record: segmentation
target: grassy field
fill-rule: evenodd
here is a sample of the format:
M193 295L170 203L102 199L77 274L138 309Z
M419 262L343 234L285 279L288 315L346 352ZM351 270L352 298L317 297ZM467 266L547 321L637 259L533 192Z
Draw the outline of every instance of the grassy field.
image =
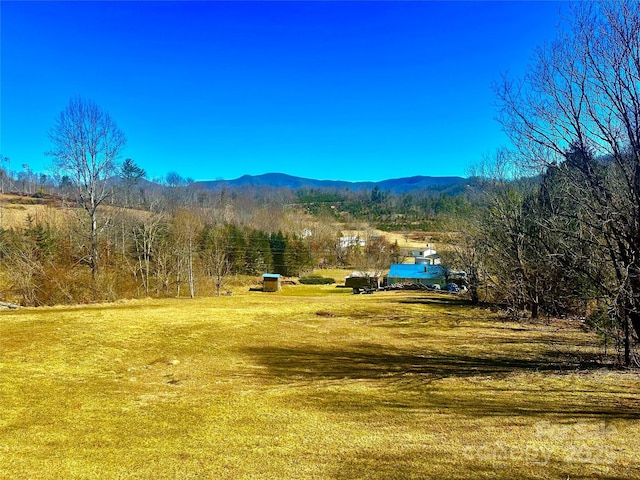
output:
M51 221L54 217L58 217L60 210L56 208L46 205L44 200L21 197L17 195L5 194L0 194L0 228L5 228L24 227L27 223L27 218L38 219Z
M600 351L595 338L561 324L506 323L485 310L472 308L453 297L412 292L353 295L346 289L297 285L275 294L248 292L217 298L127 301L106 305L0 311L0 479L192 479L355 479L500 478L504 479L583 478L623 479L640 478L640 382L638 374L603 370L593 363Z

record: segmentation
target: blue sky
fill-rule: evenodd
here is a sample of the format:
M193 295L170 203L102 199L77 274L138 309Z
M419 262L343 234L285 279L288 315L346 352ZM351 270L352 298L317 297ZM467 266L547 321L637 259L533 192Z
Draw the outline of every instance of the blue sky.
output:
M417 175L465 175L469 166L508 142L496 120L495 96L490 86L505 72L522 77L536 46L553 38L562 13L569 7L563 2L483 2L285 1L281 2L111 1L40 2L0 1L0 154L9 157L12 171L27 163L33 171L45 172L51 169L51 159L43 154L50 148L47 134L58 114L73 96L91 99L109 113L129 138L123 153L145 169L150 179L164 177L170 170L197 180L237 178L242 175L278 172L318 179L372 181Z

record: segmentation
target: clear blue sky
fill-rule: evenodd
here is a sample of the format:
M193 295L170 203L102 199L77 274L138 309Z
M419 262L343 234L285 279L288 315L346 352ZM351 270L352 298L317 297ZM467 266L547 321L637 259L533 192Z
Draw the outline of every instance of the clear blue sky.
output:
M237 178L242 175L278 172L318 179L379 180L417 175L465 175L469 166L508 142L496 120L495 96L490 87L503 71L521 77L537 45L551 39L569 4L558 2L471 2L295 1L277 2L113 1L37 2L1 0L0 7L1 37L0 154L10 158L12 171L26 164L39 173L50 169L48 130L69 99L78 95L91 100L110 113L129 140L123 154L145 168L152 180L172 171L197 180Z

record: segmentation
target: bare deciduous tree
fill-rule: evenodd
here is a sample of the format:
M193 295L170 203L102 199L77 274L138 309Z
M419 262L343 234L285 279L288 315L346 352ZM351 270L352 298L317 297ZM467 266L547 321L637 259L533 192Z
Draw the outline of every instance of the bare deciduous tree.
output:
M152 214L136 224L133 228L132 234L134 242L134 249L137 262L137 268L135 272L140 274L145 294L149 295L151 288L151 282L152 264L157 248L157 244L162 236L166 234L167 222L165 215L161 214Z
M9 185L10 176L9 167L9 158L4 156L0 153L0 193L5 194L5 185Z
M205 268L207 273L214 281L217 296L221 296L221 291L225 278L229 273L231 269L228 252L230 248L229 239L225 233L225 229L216 226L208 225L204 230L203 234L202 245L203 249L202 254Z
M126 142L125 136L110 116L93 102L78 97L71 100L62 111L48 134L54 149L47 154L53 156L60 176L69 178L75 190L75 196L79 205L87 214L89 221L89 248L88 263L91 269L92 277L95 284L99 263L99 238L98 209L111 193L106 181L116 172L116 162Z
M202 220L196 215L192 211L183 209L174 214L171 224L171 233L174 243L174 254L176 262L176 274L177 296L180 296L183 274L186 274L186 278L189 288L189 293L191 298L195 298L195 276L194 261L197 255L198 243L204 226Z
M640 56L640 3L633 0L620 1L581 2L574 6L568 27L555 42L539 50L532 68L522 82L515 83L505 78L497 89L501 107L500 120L528 166L544 170L554 169L568 186L564 192L577 207L564 213L597 234L591 241L598 243L602 257L613 273L611 282L602 289L610 300L610 314L619 321L627 335L625 346L625 363L630 364L629 331L640 334L640 188Z

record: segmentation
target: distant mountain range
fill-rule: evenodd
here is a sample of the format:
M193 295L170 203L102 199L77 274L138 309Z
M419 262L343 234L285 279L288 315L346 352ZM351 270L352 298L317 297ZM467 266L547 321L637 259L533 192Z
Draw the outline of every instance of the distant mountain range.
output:
M193 185L213 190L218 190L225 188L262 187L297 189L301 188L328 189L371 190L377 186L381 191L397 193L404 193L417 190L456 190L463 187L469 181L465 178L452 176L447 177L417 176L385 180L377 182L356 182L325 180L318 180L298 177L280 173L269 173L255 176L247 175L231 180L198 181Z

